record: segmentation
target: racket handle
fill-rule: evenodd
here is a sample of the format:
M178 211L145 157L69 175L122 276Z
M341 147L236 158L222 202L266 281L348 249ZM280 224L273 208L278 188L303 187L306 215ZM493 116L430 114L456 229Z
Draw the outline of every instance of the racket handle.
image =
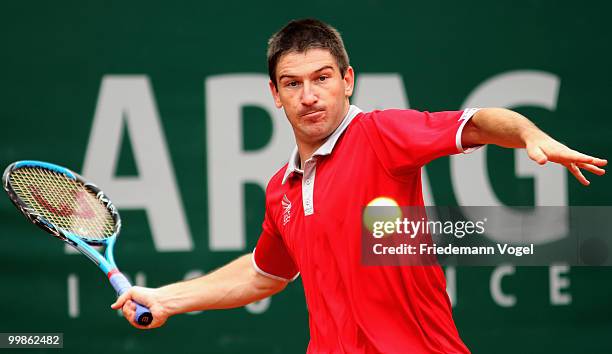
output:
M118 272L114 272L109 278L112 285L117 292L118 296L122 295L125 292L131 288L132 286L126 277L122 273ZM134 321L143 326L147 326L152 322L153 318L152 314L147 307L142 305L137 302L132 300L136 304L136 309Z

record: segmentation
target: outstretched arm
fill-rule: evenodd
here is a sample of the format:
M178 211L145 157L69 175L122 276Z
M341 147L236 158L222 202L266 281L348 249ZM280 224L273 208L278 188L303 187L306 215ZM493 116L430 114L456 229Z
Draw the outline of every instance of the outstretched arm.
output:
M115 303L110 306L114 309L122 309L125 318L135 327L145 329L154 328L163 325L169 316L192 311L230 308L243 306L278 293L286 287L287 282L277 280L261 275L254 270L251 258L253 254L247 254L209 274L191 280L175 283L155 289L151 288L134 287L119 297ZM135 304L131 301L135 301L150 308L154 318L153 322L147 327L140 326L133 321L135 309Z
M528 156L538 164L542 165L549 161L564 165L583 185L590 185L589 181L585 178L580 169L584 169L597 175L603 175L606 171L600 167L607 165L607 160L590 156L571 149L557 141L542 131L534 124L525 117L518 113L507 109L499 108L486 108L478 111L466 125L462 134L462 146L469 147L485 144L493 144L509 148L526 148Z

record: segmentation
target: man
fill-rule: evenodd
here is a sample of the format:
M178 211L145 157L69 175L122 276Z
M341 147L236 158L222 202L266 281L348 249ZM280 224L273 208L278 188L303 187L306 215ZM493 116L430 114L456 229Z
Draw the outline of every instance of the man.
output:
M254 251L203 277L154 289L136 287L124 294L111 307L121 309L132 325L143 328L133 322L135 301L148 306L155 320L148 328L161 327L169 316L190 311L239 307L278 293L301 273L310 317L310 334L309 353L468 353L455 328L440 266L363 266L360 262L361 211L369 202L383 196L392 199L399 205L423 205L420 170L423 165L438 157L466 151L484 144L492 144L512 148L526 148L530 158L542 165L548 161L563 164L582 184L589 185L580 168L602 176L607 161L576 152L551 138L520 114L504 109L467 109L463 111L430 113L410 110L392 110L364 113L348 102L353 92L354 74L338 31L317 20L308 19L290 22L270 39L267 53L270 78L269 86L277 108L283 108L295 135L296 146L287 164L272 177L266 190L266 211L261 236Z

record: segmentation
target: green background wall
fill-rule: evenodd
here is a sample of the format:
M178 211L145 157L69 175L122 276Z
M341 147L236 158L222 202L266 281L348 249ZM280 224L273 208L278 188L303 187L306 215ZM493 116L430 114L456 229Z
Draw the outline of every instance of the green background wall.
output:
M211 251L208 240L209 196L206 132L211 120L224 117L206 117L205 80L212 75L238 73L266 73L265 46L268 37L290 19L314 16L332 23L341 31L357 75L369 73L398 73L402 78L411 108L430 111L458 109L475 87L495 75L516 70L537 70L553 74L561 80L556 111L534 107L515 107L551 134L570 146L597 156L612 157L612 124L608 110L612 85L609 14L612 6L603 2L514 1L411 1L399 2L368 0L331 2L317 0L306 2L177 2L172 5L145 1L80 2L16 2L0 4L0 167L20 159L36 159L54 162L81 172L90 135L100 87L105 75L140 75L150 79L193 244L191 252L158 252L153 245L148 217L143 210L121 209L124 225L116 255L120 268L133 277L145 277L147 286L158 286L184 278L192 270L208 272L251 249L256 243L263 214L263 191L259 185L247 184L242 188L246 202L245 217L247 248L234 251ZM299 279L274 298L265 312L255 315L244 308L173 317L163 328L152 331L135 331L109 307L115 295L101 273L83 257L67 254L60 243L28 224L3 196L0 200L0 279L0 332L65 332L63 352L200 353L304 353L308 341L307 312ZM502 282L504 291L515 294L517 305L507 308L495 304L488 290L492 267L456 268L457 300L454 313L461 336L474 353L608 353L612 347L612 268L572 267L567 274L571 304L554 306L549 300L549 267L519 268ZM506 205L533 205L533 180L515 177L512 152L489 147L488 172L496 195ZM567 189L569 205L611 205L610 177L593 178L593 185L585 189L568 175ZM449 158L441 158L427 168L436 204L453 205L458 203L450 179ZM265 145L271 126L265 111L251 108L241 111L257 123L244 130L244 147ZM123 140L116 176L138 175L130 139ZM68 276L78 277L80 311L78 317L68 315Z

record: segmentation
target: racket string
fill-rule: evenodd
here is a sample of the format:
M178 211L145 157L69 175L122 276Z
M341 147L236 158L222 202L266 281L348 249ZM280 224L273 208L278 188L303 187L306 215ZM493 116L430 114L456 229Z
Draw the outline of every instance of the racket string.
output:
M113 235L115 230L115 222L110 212L94 193L85 187L81 182L70 179L62 174L46 169L25 167L12 172L10 179L11 185L20 199L24 201L27 206L33 209L53 224L65 230L82 237L93 239L104 239Z

